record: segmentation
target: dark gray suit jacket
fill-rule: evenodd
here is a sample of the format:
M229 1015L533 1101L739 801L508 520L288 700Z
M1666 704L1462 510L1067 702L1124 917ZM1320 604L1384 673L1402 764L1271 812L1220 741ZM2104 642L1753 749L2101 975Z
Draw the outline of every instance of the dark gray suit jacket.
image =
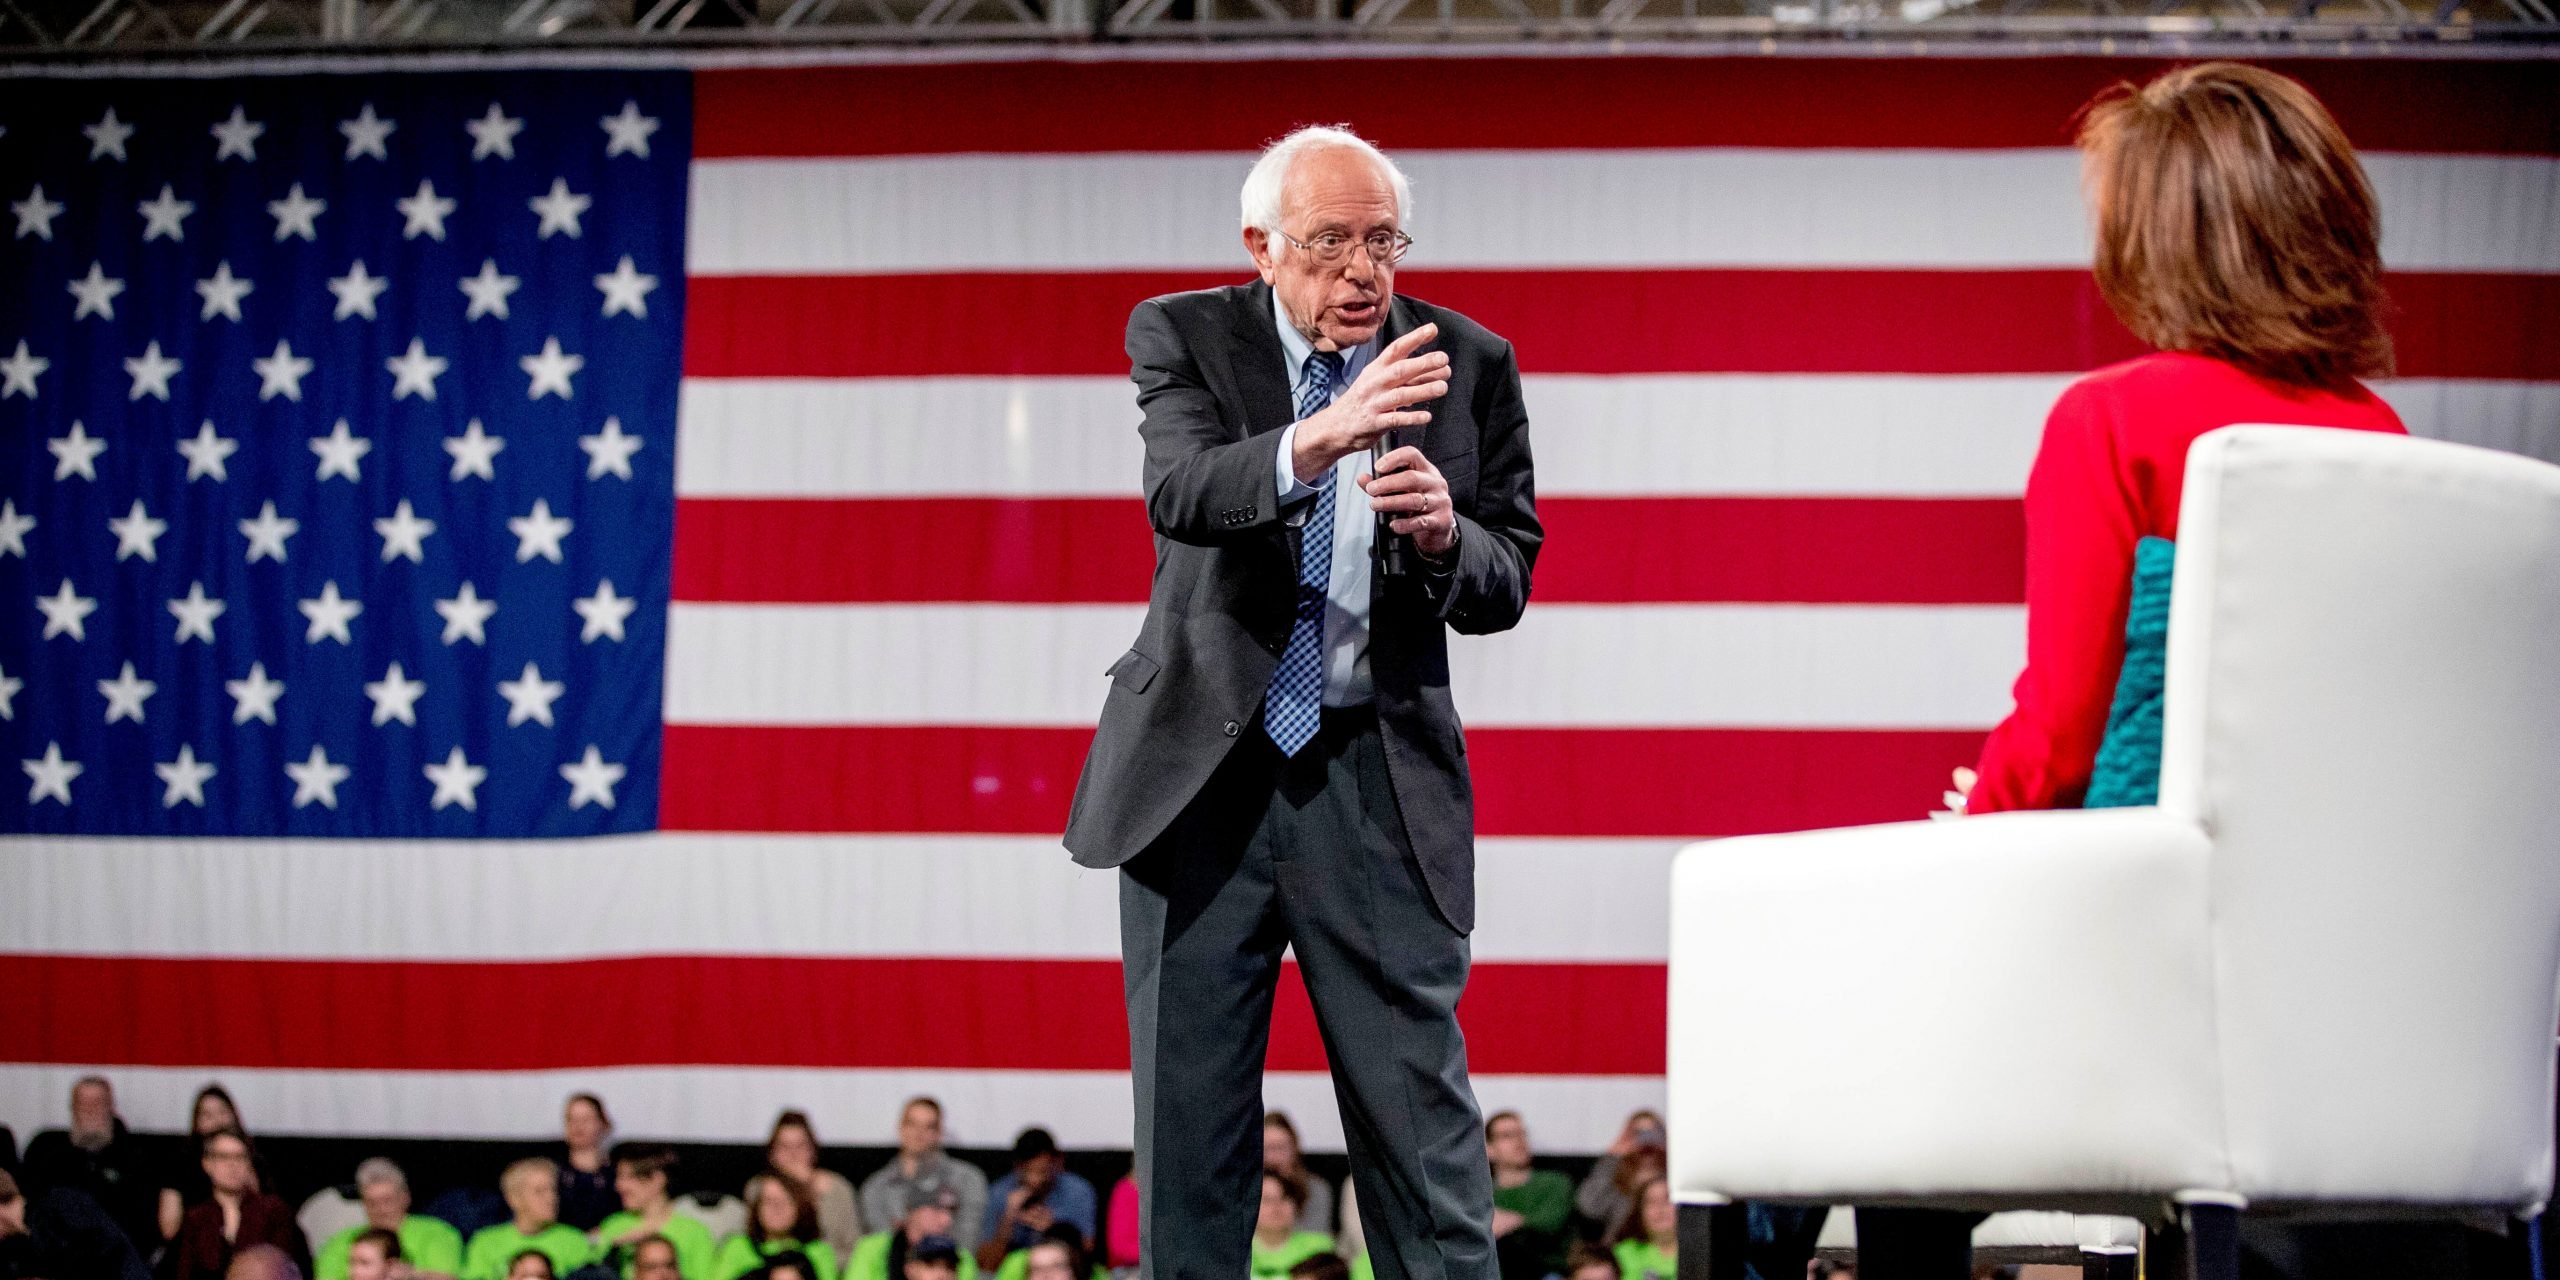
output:
M1136 644L1109 669L1112 685L1072 808L1064 843L1082 866L1114 867L1140 854L1186 806L1252 726L1293 625L1299 529L1306 503L1284 511L1278 497L1274 435L1296 417L1268 285L1257 283L1152 298L1134 309L1125 338L1143 415L1144 486L1158 557L1148 611ZM1462 729L1450 695L1446 632L1495 633L1515 625L1525 608L1542 531L1534 509L1530 444L1516 361L1509 343L1461 315L1400 295L1392 303L1382 343L1427 322L1440 326L1432 345L1450 356L1450 385L1418 443L1446 478L1462 529L1453 570L1393 584L1374 578L1368 656L1387 763L1406 831L1442 916L1462 933L1474 927L1473 804ZM1343 496L1340 518L1370 518L1357 492Z

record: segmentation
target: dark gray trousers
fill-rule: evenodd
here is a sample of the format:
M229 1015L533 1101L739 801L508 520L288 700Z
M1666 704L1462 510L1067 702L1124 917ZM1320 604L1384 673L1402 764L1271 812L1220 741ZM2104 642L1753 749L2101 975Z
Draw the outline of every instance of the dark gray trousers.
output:
M1373 713L1327 711L1321 733L1294 758L1283 758L1255 722L1168 832L1122 870L1121 917L1136 1103L1135 1137L1144 1280L1241 1280L1249 1271L1250 1238L1259 1206L1265 1053L1284 946L1293 949L1314 1006L1342 1113L1365 1238L1379 1280L1496 1280L1490 1175L1455 1009L1469 970L1469 942L1438 915L1401 828Z

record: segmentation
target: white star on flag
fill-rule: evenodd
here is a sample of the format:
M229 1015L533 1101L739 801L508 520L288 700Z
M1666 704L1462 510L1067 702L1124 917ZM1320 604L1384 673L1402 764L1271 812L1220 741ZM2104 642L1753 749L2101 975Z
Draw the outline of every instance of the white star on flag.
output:
M277 723L275 704L287 688L283 682L270 679L259 662L254 662L245 679L225 681L225 690L235 701L233 724L243 725L254 719L273 725Z
M210 133L218 142L216 161L236 157L245 161L255 162L255 142L265 132L264 123L249 121L242 106L236 105L229 118L210 127Z
M556 233L563 233L573 239L582 236L581 215L594 203L591 197L570 192L564 178L556 178L549 192L528 202L529 207L540 216L536 236L546 240Z
M82 132L92 141L88 159L95 160L111 154L119 162L127 159L125 143L135 132L134 127L119 120L113 107L109 106L98 123L82 127Z
M68 435L49 439L46 446L56 459L53 480L62 481L76 475L83 479L93 481L97 478L93 460L109 447L103 439L89 436L81 422L75 420Z
M486 646L485 624L498 608L496 602L479 597L472 583L466 580L461 583L455 596L437 600L434 607L445 623L441 637L442 643L449 646L462 639Z
M399 500L393 517L374 519L373 527L383 540L381 559L386 564L397 558L405 558L414 563L423 563L423 540L435 532L435 522L417 518L409 499Z
M147 394L166 403L170 398L169 379L183 368L182 362L162 355L157 339L150 342L142 355L127 359L122 363L132 380L128 401L137 401Z
M535 663L527 662L520 677L513 682L499 682L497 689L510 705L507 723L511 728L530 720L548 726L553 725L551 706L565 691L565 683L544 680Z
M592 643L600 637L608 637L617 642L625 640L624 623L637 607L637 600L619 595L608 578L600 581L595 594L573 600L573 610L582 618L581 643Z
M26 557L25 535L36 527L38 522L33 516L21 514L16 510L13 499L0 499L0 558L13 554L22 558Z
M506 116L499 103L492 102L483 116L475 120L466 121L463 127L473 140L472 159L476 161L493 154L503 159L514 159L513 141L524 127L523 118Z
M327 202L305 196L301 183L295 182L284 199L267 203L267 209L277 222L274 239L277 243L296 236L308 241L316 241L316 217L327 209Z
M360 461L373 447L368 438L351 436L347 419L339 418L329 435L311 438L307 445L317 458L315 480L324 481L334 475L339 475L351 482L361 482Z
M22 760L22 768L31 780L28 802L31 806L49 798L57 800L67 807L71 804L70 785L84 770L84 765L63 759L57 742L49 742L43 757Z
M476 811L476 788L484 782L488 772L485 767L470 764L459 745L452 747L443 764L424 765L424 775L435 785L430 808L436 811L457 804L467 811Z
M405 218L403 239L413 239L423 233L438 241L445 240L444 219L456 209L458 202L450 198L438 197L431 180L421 179L417 192L394 203Z
M334 581L326 581L321 596L299 601L298 608L307 618L306 643L315 644L324 639L331 639L343 645L353 643L349 623L364 610L360 601L342 597Z
M167 522L150 516L141 500L136 498L126 516L108 521L108 527L118 540L116 559L120 562L135 554L147 562L156 562L156 540L168 530Z
M174 241L184 241L183 220L195 210L193 202L177 200L172 185L164 184L156 200L137 203L137 208L146 220L142 240L147 243L163 235Z
M246 562L254 564L263 556L281 563L287 559L286 540L300 531L298 520L278 517L274 501L265 501L256 517L238 522L238 528L249 541Z
M145 722L144 702L157 690L156 682L139 679L134 662L125 661L117 679L96 681L97 687L107 700L105 723L113 724L122 719L129 719L137 723Z
M508 298L520 287L520 278L499 273L494 259L486 259L478 276L461 278L459 288L469 299L465 320L475 320L485 315L493 315L502 320L509 318Z
M426 692L425 682L407 678L399 662L393 661L381 680L363 685L366 696L374 703L371 724L379 728L395 719L412 726L416 724L415 703Z
M579 436L579 447L590 456L586 478L593 480L611 474L625 480L634 478L630 459L646 443L641 437L625 434L616 416L609 416L599 433Z
M127 287L121 279L103 275L103 265L94 261L86 276L67 282L67 290L75 298L74 321L94 316L110 320L114 318L113 299Z
M196 760L191 744L182 744L174 761L154 763L154 771L166 786L163 802L164 808L172 808L182 802L201 807L205 804L203 785L218 772L213 764Z
M614 272L595 275L594 283L603 294L602 315L608 317L626 313L639 319L647 316L646 296L658 286L657 276L637 272L632 256L622 255Z
M370 275L361 259L356 259L345 275L328 279L327 288L337 299L332 318L342 321L357 315L369 320L377 318L375 300L391 286L387 278Z
M167 601L168 610L178 621L173 643L182 645L192 637L209 644L215 643L214 621L228 608L226 602L220 598L206 596L201 581L192 583L187 597Z
M629 153L645 160L650 155L649 138L659 127L658 119L640 114L635 100L627 100L621 112L614 116L600 118L599 123L608 136L607 157Z
M413 395L422 400L436 399L436 379L452 361L427 354L427 344L423 339L410 338L408 350L382 362L383 367L391 371L391 399L404 400Z
M556 336L547 336L542 352L520 358L519 365L529 376L528 400L537 400L548 394L555 394L564 400L573 398L572 377L583 368L584 361L581 355L563 352Z
M14 697L23 687L24 682L19 679L7 676L4 671L0 671L0 720L14 720Z
M470 419L463 435L444 438L443 447L453 459L448 481L458 481L475 475L483 479L494 480L494 456L505 447L505 438L486 434L479 418Z
M50 359L32 356L25 341L20 340L9 358L0 361L0 400L12 395L23 394L32 400L38 397L36 378L50 367Z
M200 321L210 321L218 315L238 323L242 318L240 300L255 289L252 281L234 276L226 260L219 263L215 275L197 282L195 288L203 300Z
M554 516L545 499L537 498L527 516L508 518L507 527L519 540L517 555L519 563L528 562L538 555L554 563L563 562L561 540L574 528L574 521Z
M377 159L387 160L386 142L388 137L397 127L396 122L382 119L376 115L372 103L364 103L357 118L341 122L337 129L348 139L343 159L352 160L368 155Z
M285 763L284 770L296 785L292 803L297 810L315 802L333 810L337 807L336 786L348 778L351 770L346 766L330 762L321 744L315 743L303 763Z
M227 482L227 459L240 448L235 440L219 436L210 419L203 421L195 437L176 442L175 449L187 459L186 480L191 481L208 476L219 482Z
M60 202L50 201L45 197L41 184L35 184L25 199L11 204L11 208L17 219L15 238L24 238L32 234L49 241L53 238L52 219L65 211L66 206Z
M265 401L279 394L296 403L301 399L301 379L312 371L315 363L309 358L296 356L285 339L279 338L272 356L252 360L253 369L261 379L260 400Z
M603 761L598 747L590 743L579 761L561 766L559 773L571 786L569 805L574 811L591 801L608 810L615 807L614 787L628 772L623 765Z
M85 619L98 608L96 599L78 595L66 576L53 596L36 598L35 605L47 619L40 639L51 639L61 635L69 635L74 641L85 642Z

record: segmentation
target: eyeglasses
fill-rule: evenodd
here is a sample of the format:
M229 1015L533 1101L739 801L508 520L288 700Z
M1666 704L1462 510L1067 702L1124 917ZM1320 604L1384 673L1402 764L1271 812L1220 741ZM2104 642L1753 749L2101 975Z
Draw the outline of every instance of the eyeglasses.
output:
M1415 244L1413 237L1399 230L1393 231L1381 229L1363 238L1356 238L1335 230L1319 234L1310 241L1303 241L1283 231L1277 233L1291 245L1312 255L1318 265L1329 268L1346 264L1354 246L1364 246L1372 263L1379 266L1394 266Z

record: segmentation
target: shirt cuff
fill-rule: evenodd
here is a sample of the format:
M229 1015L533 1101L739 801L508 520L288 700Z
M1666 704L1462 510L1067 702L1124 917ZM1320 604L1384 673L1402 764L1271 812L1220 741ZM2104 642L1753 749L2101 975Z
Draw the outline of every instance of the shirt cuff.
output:
M1297 423L1292 423L1279 434L1276 462L1277 493L1282 506L1314 496L1321 486L1304 483L1298 480L1294 473L1294 434ZM1323 479L1329 481L1332 475L1329 469Z

